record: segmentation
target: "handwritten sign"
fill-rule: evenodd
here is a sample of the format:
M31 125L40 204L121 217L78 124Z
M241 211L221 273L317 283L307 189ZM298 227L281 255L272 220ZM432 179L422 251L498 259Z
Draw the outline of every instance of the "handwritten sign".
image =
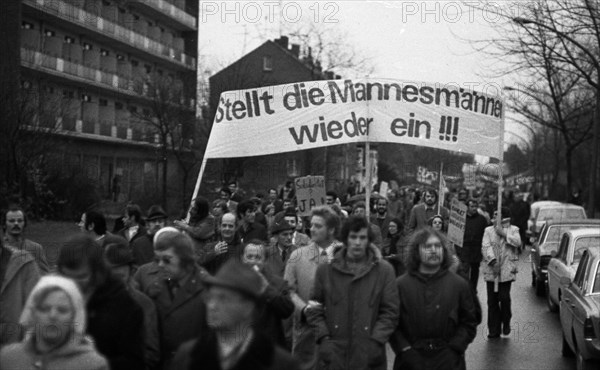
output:
M467 206L463 203L454 198L452 201L448 229L448 239L453 243L458 246L462 247L466 221Z
M295 188L299 213L300 216L309 216L312 208L326 204L326 199L325 180L324 176L308 176L304 177L299 177L295 179Z

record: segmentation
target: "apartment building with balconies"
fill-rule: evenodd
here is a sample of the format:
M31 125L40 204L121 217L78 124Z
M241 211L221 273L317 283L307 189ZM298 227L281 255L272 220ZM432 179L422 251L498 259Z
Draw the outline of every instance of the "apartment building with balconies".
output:
M163 157L159 149L161 141L156 128L142 117L152 117L157 101L158 89L167 88L171 99L168 103L177 107L187 117L195 117L196 101L197 16L199 3L195 0L19 0L19 19L8 22L3 27L3 34L19 38L18 62L20 66L18 79L21 89L35 89L61 102L61 107L54 110L50 117L37 117L37 124L56 128L54 134L64 136L66 144L57 149L66 164L75 164L85 169L89 177L97 180L99 193L104 198L122 202L159 193ZM177 177L178 166L175 159L169 157L168 176L171 180ZM177 181L169 181L169 194L177 197ZM14 1L3 2L3 7Z

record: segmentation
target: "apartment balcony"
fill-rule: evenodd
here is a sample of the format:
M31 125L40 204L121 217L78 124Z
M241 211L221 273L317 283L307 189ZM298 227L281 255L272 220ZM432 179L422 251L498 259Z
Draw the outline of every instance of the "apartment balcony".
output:
M117 92L135 98L148 99L149 97L143 95L143 90L140 85L135 83L132 79L122 76L68 61L64 59L46 54L39 51L25 48L21 48L21 65L34 71L50 74L56 78L65 79L85 87L91 86L103 90L107 90L111 93Z
M184 53L181 49L176 49L164 43L141 34L96 14L90 13L79 7L59 0L23 0L23 4L29 6L30 11L42 13L33 15L44 16L54 16L66 28L71 28L73 32L90 34L89 30L100 42L114 44L116 40L118 45L139 58L152 60L159 63L168 62L179 69L190 71L196 71L196 62L195 58Z
M197 29L196 18L182 9L168 1L162 0L131 0L128 4L137 9L149 13L152 17L157 19L169 26L182 31L194 31Z

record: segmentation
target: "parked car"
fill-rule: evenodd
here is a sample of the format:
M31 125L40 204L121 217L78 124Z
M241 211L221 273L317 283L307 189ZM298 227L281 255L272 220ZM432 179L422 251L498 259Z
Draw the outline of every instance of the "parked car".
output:
M577 369L592 370L600 369L600 248L591 248L583 251L580 263L572 280L566 277L561 278L565 287L560 305L560 318L562 330L562 355L567 356L576 355Z
M546 206L553 206L562 205L563 203L556 201L536 201L538 202L533 202L530 207L530 216L528 220L527 231L527 235L531 237L531 232L533 229L533 225L538 213L540 208Z
M574 230L583 228L596 227L600 228L600 219L587 219L584 220L548 221L542 228L540 232L539 238L533 238L533 244L531 248L532 284L538 296L543 296L545 293L545 286L547 278L547 272L548 264L553 255L557 255L560 240L563 234L570 230Z
M545 205L540 207L536 212L530 230L530 237L537 237L543 225L548 221L557 221L566 220L583 219L587 218L584 208L580 206L569 204L560 204L556 205Z
M559 309L559 304L561 299L564 286L560 284L560 278L566 277L572 280L582 255L583 251L587 248L595 248L600 249L600 228L588 228L569 231L563 234L556 257L552 258L549 263L547 273L548 277L546 287L547 300L550 311L555 312Z

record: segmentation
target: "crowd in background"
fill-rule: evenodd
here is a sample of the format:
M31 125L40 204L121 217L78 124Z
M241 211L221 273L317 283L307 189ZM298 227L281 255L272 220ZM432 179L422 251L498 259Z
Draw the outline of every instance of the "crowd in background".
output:
M308 217L298 215L292 181L252 197L243 196L236 181L219 190L219 198L211 202L200 195L193 200L188 219L171 220L159 204L144 212L135 204L128 205L110 233L105 215L95 209L81 213L80 234L64 236L55 266L49 266L42 246L26 238L26 212L15 203L2 212L3 233L0 260L0 340L2 369L297 369L386 369L387 363L385 345L389 343L395 354L394 369L464 369L464 352L474 337L482 316L477 290L481 266L487 290L489 338L510 334L510 284L516 277L515 262L522 247L529 209L525 199L512 199L497 216L494 200L462 189L445 196L445 205L455 196L468 207L463 246L456 246L447 241L448 207L440 207L435 189L395 188L384 196L374 193L368 210L364 198L327 192L325 205L313 209ZM500 216L502 223L491 223Z

